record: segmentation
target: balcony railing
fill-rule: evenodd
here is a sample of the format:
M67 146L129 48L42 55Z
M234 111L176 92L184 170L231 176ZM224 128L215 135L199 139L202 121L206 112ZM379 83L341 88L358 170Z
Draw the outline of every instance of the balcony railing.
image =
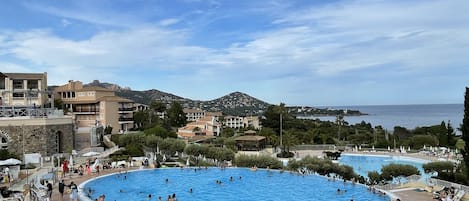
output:
M50 108L39 108L19 107L0 107L0 118L5 117L11 118L14 117L23 117L40 118L55 117L59 117L63 116L63 112L64 111Z
M118 111L132 111L135 109L133 108L119 108Z
M119 121L123 122L124 121L133 121L133 118L131 117L121 117L120 116Z
M99 109L89 108L75 108L74 107L73 112L84 112L95 113L99 112Z

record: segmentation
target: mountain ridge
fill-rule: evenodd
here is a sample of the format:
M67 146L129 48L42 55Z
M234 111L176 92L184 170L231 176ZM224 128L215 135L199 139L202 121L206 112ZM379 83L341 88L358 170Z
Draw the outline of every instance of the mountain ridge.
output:
M263 114L264 112L271 104L239 91L232 92L228 94L212 100L205 101L197 100L193 100L155 89L146 90L142 91L132 90L128 87L122 87L116 84L108 83L102 83L95 79L93 82L85 85L86 86L96 86L114 90L118 96L129 99L137 103L149 105L153 101L158 101L164 103L168 109L173 101L177 101L185 108L192 109L196 108L211 112L221 112L225 115L240 116L258 116ZM307 106L286 106L289 113L298 116L310 116L314 115L327 116L335 116L337 115L348 116L367 115L357 110L334 109L328 108L324 109Z
M149 105L153 101L158 101L164 103L169 107L172 102L177 101L185 108L197 108L211 112L221 112L225 115L243 116L256 115L260 115L271 104L239 91L236 91L212 100L203 101L199 100L193 100L155 89L151 89L142 91L133 90L129 87L122 87L116 84L108 83L102 83L97 80L84 85L86 86L96 86L114 90L118 96L132 100L137 103L145 104Z

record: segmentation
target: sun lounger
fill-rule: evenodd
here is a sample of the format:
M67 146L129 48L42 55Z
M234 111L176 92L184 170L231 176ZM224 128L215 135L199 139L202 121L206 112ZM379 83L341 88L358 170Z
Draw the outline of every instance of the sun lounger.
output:
M454 198L453 197L453 201L460 201L464 195L465 193L465 191L464 190L461 190L457 191L457 192Z

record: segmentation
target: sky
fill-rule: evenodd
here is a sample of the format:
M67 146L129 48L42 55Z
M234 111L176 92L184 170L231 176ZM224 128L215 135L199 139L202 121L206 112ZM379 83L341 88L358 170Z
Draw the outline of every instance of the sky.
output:
M64 85L70 80L79 80L86 83L96 80L113 83L136 90L156 89L184 97L199 100L211 100L236 91L243 92L272 104L319 106L463 103L465 91L469 78L469 0L346 0L342 1L244 0L233 1L203 0L43 0L4 0L0 7L0 72L25 72L29 73L48 72L48 85Z

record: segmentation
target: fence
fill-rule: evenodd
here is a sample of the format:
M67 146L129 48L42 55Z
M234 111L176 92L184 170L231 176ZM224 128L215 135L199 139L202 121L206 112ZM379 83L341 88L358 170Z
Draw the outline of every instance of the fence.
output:
M335 145L331 145L327 144L329 145L298 145L293 148L295 150L333 150L337 147Z
M435 186L453 187L457 189L460 189L466 191L464 192L469 192L469 186L467 186L450 182L438 179L432 178L428 180L430 181L429 182Z
M418 181L422 178L421 177L420 175L412 175L407 177L406 177L403 179L404 183L390 183L383 185L377 185L376 188L384 190L392 190L397 188L406 183L408 183Z

